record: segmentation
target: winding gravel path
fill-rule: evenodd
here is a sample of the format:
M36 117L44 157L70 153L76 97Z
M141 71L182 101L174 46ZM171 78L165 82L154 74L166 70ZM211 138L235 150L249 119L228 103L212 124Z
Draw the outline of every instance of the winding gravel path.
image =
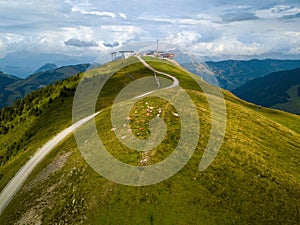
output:
M54 148L63 140L76 129L100 113L98 112L85 118L81 120L60 132L53 138L41 147L30 159L16 174L8 183L1 192L0 197L0 215L21 187L37 165L43 160L50 151Z

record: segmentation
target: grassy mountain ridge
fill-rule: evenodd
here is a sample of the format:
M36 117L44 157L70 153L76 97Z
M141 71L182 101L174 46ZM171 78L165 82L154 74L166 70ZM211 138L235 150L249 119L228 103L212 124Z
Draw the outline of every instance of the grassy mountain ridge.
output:
M34 72L33 74L35 74L51 70L54 70L58 68L55 64L49 63L48 63L44 65Z
M0 96L0 108L4 107L5 105L5 100L3 99L7 98L5 97L11 94L11 92L5 89L7 86L13 83L18 81L19 79L19 78L9 75L6 74L0 71L0 91L1 89Z
M232 92L241 98L254 103L262 105L262 106L271 107L278 104L282 104L287 103L291 101L291 95L294 95L295 103L299 97L296 88L293 92L296 94L288 94L289 89L293 87L297 88L300 83L300 68L291 70L275 72L268 75L262 78L258 78L248 82ZM285 107L286 111L291 111L289 112L300 114L297 104L295 107Z
M0 80L1 78L0 87L1 89L5 87L10 84L14 83L16 81L20 79L16 77L11 75L6 74L0 71Z
M76 75L77 73L86 71L89 68L90 64L78 64L80 65L68 66L64 66L53 70L49 70L41 72L31 75L24 79L17 79L13 82L8 83L0 88L0 93L3 97L0 100L0 107L12 105L16 99L23 98L27 94L31 93L31 92L40 88L64 79L71 76Z
M198 166L209 137L209 131L211 126L210 109L204 93L188 75L185 70L163 61L149 61L150 65L160 71L168 72L176 77L196 104L201 125L201 132L196 151L186 166L174 176L161 183L144 187L131 187L114 183L99 175L88 166L80 154L73 136L71 136L51 153L35 170L22 189L0 217L0 223L7 224L19 223L72 224L239 224L298 224L300 219L298 214L300 193L299 185L300 177L300 161L299 157L300 137L299 125L300 117L282 112L269 109L257 110L256 106L241 100L224 90L227 109L227 128L224 142L216 159L207 170L199 173ZM44 110L38 115L29 115L27 107L23 107L22 112L9 122L13 127L5 134L0 134L0 154L6 149L5 143L17 138L13 136L22 126L24 130L34 130L25 145L26 151L22 148L0 167L0 173L4 175L0 181L0 189L16 169L20 167L35 150L58 131L71 123L72 96L82 74L52 86L47 92L43 89L36 92L36 97L32 99L33 107L38 106ZM111 154L126 162L139 165L143 155L132 151L121 145L111 132L110 113L110 105L119 90L131 81L131 75L137 78L153 75L137 62L122 69L114 75L99 100L97 108L105 110L96 117L98 132L103 139ZM168 103L156 98L148 98L137 101L133 110L131 125L136 136L138 131L141 138L148 136L148 119L145 114L146 102L154 108L153 117L159 107L163 109L162 117L166 122L171 133L149 156L149 163L152 164L165 158L178 139L177 131L179 123L171 112L173 110ZM91 79L97 79L114 67L120 65L123 61L117 61L89 71ZM134 129L142 126L144 130ZM24 121L19 119L26 116Z

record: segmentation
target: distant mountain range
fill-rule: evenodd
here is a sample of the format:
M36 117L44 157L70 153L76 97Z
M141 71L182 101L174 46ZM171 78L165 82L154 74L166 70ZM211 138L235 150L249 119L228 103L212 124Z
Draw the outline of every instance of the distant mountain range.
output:
M8 75L4 73L0 72L0 108L13 104L15 100L19 98L23 98L26 94L50 84L52 84L56 81L61 80L87 70L90 66L90 64L81 64L77 65L65 66L58 68L53 64L46 64L37 70L37 73L29 76L25 79L18 78L14 76Z
M254 59L247 61L231 60L216 62L206 62L206 64L216 77L219 83L220 87L229 90L233 90L244 84L248 81L252 80L256 78L265 76L273 72L288 70L294 69L300 67L300 60L278 60L270 59L262 60ZM197 71L197 67L202 65L195 64L189 63L184 63L183 66L195 74L202 75ZM209 82L210 78L210 75L204 75L203 78ZM202 67L199 71L203 71Z
M55 64L58 67L69 65L74 65L81 64L89 62L95 62L95 57L74 56L70 56L59 54L38 54L25 51L18 52L10 53L6 56L4 58L0 58L0 71L4 72L4 73L13 75L21 78L25 78L30 75L36 73L36 69L47 63L51 62L51 64Z
M298 114L300 115L300 68L272 73L262 78L258 78L250 81L243 85L233 91L234 94L243 99L263 106L275 108Z
M295 104L288 103L292 97L296 91L294 82L286 88L282 86L273 93L269 87L273 85L277 86L289 83L286 82L281 83L282 79L288 79L284 74L289 74L288 70L300 68L300 60L276 60L272 59L260 60L255 59L247 61L231 60L217 62L195 63L190 63L191 59L189 56L178 53L177 61L181 62L182 66L194 73L203 77L206 81L211 82L211 76L214 75L218 80L220 87L233 91L235 94L244 99L264 106L277 108L294 113L300 113ZM54 83L57 80L61 80L78 73L85 71L88 67L92 68L91 64L81 64L74 66L66 66L58 68L56 64L51 63L47 63L25 79L20 78L8 75L4 73L0 73L0 109L4 106L11 105L18 98L22 98L27 94L46 85ZM268 74L279 71L283 71L278 73L278 79L272 80ZM266 78L254 80L254 86L251 80L266 76ZM285 104L289 104L284 106L275 104ZM251 81L248 85L247 81ZM288 91L292 91L289 95ZM294 88L291 90L288 88Z

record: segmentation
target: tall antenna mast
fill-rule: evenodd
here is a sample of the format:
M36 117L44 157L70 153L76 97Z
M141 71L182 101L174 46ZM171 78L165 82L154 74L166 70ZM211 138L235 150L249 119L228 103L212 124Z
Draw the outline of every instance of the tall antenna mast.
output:
M157 45L156 52L156 56L160 55L158 53L159 43L159 39L157 39Z

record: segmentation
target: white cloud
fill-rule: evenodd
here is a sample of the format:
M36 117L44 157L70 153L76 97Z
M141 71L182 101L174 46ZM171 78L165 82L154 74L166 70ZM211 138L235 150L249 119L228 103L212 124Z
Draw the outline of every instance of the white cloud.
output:
M74 12L72 13L77 12L83 15L93 15L103 17L107 17L116 18L116 16L113 12L100 10L94 7L92 3L91 2L87 0L79 1L69 0L65 0L65 3L69 4L71 7L71 11Z
M213 41L205 43L203 42L193 46L191 46L192 51L205 58L205 57L209 56L211 58L221 59L222 58L230 58L233 56L238 57L245 56L258 55L263 53L263 48L260 43L255 42L247 44L240 41L234 38L224 37L221 38Z
M173 44L182 46L191 50L195 54L199 55L202 57L217 60L221 60L231 58L240 58L247 59L254 57L256 58L260 56L265 57L272 57L276 58L299 55L299 48L296 46L300 46L300 31L292 31L295 30L292 23L287 24L281 21L277 21L276 25L271 21L243 21L236 24L229 24L207 23L207 27L199 26L192 26L194 30L188 30L182 31L176 34L169 33L166 39L166 41Z
M90 27L82 26L78 26L80 27L66 27L62 28L55 33L61 37L59 38L64 38L61 40L65 40L74 38L82 40L93 40L94 33L94 29ZM48 33L46 34L52 37L53 37L53 35Z
M299 13L300 13L300 8L294 6L288 5L275 5L274 7L267 9L262 10L258 10L255 12L256 16L261 17L259 18L272 19L280 18L282 17L292 15Z
M228 30L227 32L222 33L220 37L208 42L202 42L201 39L196 43L194 42L195 38L190 38L194 35L188 35L184 38L182 38L186 40L184 48L185 47L191 50L193 53L202 57L216 60L227 59L247 59L255 57L256 58L260 56L264 57L268 57L279 58L289 56L295 56L300 54L300 48L297 46L300 46L300 32L280 32L276 33L275 31L261 35L258 33L249 35L249 39L245 38L241 39L234 34L229 34Z
M274 48L281 51L283 53L287 55L294 54L299 54L300 38L300 32L284 32L281 36L275 37L273 43L273 48Z
M0 37L0 59L4 57L5 57L6 53L6 49Z
M122 13L119 13L119 16L124 19L128 19L127 18L126 14Z
M102 11L90 11L88 12L84 12L84 14L94 15L101 16L105 16L115 18L116 16L115 14L110 12L104 11L100 12Z
M221 20L219 17L206 15L204 14L200 14L195 16L197 17L195 18L185 18L167 17L144 17L144 16L137 18L140 20L145 20L151 22L156 22L167 23L177 25L205 25L209 24L212 25L214 20L220 22Z
M94 41L92 41L88 40L88 41L76 39L74 38L70 39L69 39L64 42L65 44L66 45L78 47L84 47L82 48L92 47L96 47L99 45Z
M12 33L6 33L4 36L4 37L6 40L7 44L11 44L20 42L24 40L25 38L24 36Z
M166 38L166 41L175 45L185 46L185 47L199 42L202 36L198 32L194 31L182 31L175 35L172 35Z
M2 58L6 56L6 54L12 51L12 49L23 44L24 44L25 37L17 34L11 33L0 33L0 58Z
M104 25L99 28L103 34L105 43L110 42L116 42L120 43L120 45L128 43L134 41L138 40L141 35L142 35L144 31L140 28L135 26L126 25L120 26L122 25L114 25L110 26L106 25Z
M89 10L81 9L74 7L72 8L72 12L78 12L85 15L93 15L107 17L115 18L117 16L114 13L106 11Z
M121 45L138 39L138 38L143 32L141 29L134 26L129 26L113 25L115 26L103 25L105 26L89 27L84 26L74 27L65 27L54 30L42 31L32 36L23 36L15 34L0 34L0 49L1 53L0 57L4 57L7 53L21 51L27 51L37 53L48 53L63 54L73 56L79 55L82 56L95 56L99 55L101 51L106 51L109 47L104 45L103 43L112 43L116 42ZM88 48L80 48L77 46L84 47L90 47Z
M4 44L3 48L5 53L1 55L2 57L11 52L24 51L32 52L37 53L46 53L50 54L53 53L57 54L76 55L86 55L90 54L93 55L102 48L95 47L98 43L93 41L95 37L94 32L91 28L87 27L83 27L75 28L70 27L68 28L63 28L55 30L38 32L40 33L31 36L23 37L18 35L12 34L7 34L0 39L0 40L4 40ZM89 41L94 43L93 49L89 53L84 49L77 48L73 46L66 46L64 42L71 39L76 39Z
M291 49L287 52L285 52L287 55L291 55L289 54L295 55L299 55L300 53L300 47L295 47Z

